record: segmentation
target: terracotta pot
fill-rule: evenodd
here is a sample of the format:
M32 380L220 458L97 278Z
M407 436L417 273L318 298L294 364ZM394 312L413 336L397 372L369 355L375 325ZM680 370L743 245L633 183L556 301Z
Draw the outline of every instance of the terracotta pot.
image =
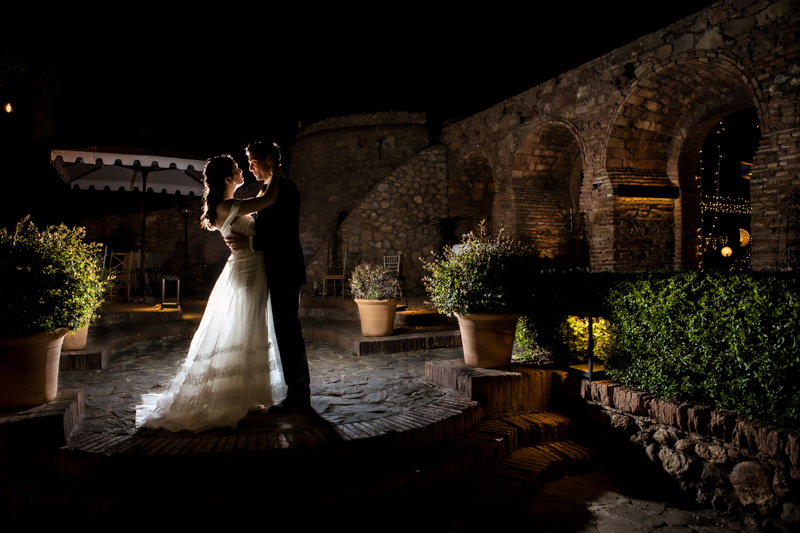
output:
M89 324L73 332L69 332L64 338L63 344L61 348L62 351L67 351L82 350L86 348Z
M520 314L512 313L504 314L470 313L466 315L457 315L461 332L462 343L465 361L467 365L483 368L498 368L508 366L511 362L516 327Z
M59 362L63 339L69 330L62 328L51 334L39 333L8 339L0 339L0 409L8 409L40 405L54 399L57 395Z
M369 337L375 337L392 336L394 329L394 322L397 304L397 299L385 300L370 300L354 299L358 306L361 323L362 335Z

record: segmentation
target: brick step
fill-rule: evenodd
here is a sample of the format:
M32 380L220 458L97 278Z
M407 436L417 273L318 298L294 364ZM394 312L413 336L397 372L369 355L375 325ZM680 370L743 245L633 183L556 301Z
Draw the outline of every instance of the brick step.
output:
M302 322L303 334L305 339L330 343L338 347L360 356L378 353L397 353L397 352L461 346L461 340L460 331L457 326L440 325L421 328L401 326L396 326L393 335L386 337L365 337L361 334L360 321L347 321L335 322L328 320L307 319Z
M560 388L567 372L556 370L543 369L521 364L513 364L503 368L494 369L471 367L462 360L430 360L425 363L426 380L442 388L452 389L464 396L479 402L488 417L498 417L507 414L542 411L550 410L553 397Z
M395 326L417 327L440 326L449 325L457 328L458 324L456 318L439 314L435 309L414 307L410 309L398 310L395 316ZM357 321L361 318L354 302L352 306L338 307L300 307L299 312L300 319L326 319L348 321ZM401 298L400 303L405 301Z
M482 419L482 411L476 402L458 397L445 396L425 405L410 409L400 414L357 423L330 425L317 415L295 414L279 420L265 412L253 413L243 420L235 430L223 428L196 434L185 432L174 433L161 430L140 430L133 435L76 431L68 444L38 448L30 456L30 463L22 466L58 474L113 478L127 477L150 478L157 476L185 476L201 470L209 477L235 477L237 472L291 468L296 463L312 465L341 461L351 456L362 460L424 448L453 437L468 429Z
M553 465L546 472L553 480L571 467L576 457L588 458L591 453L568 441L552 441L568 438L574 428L570 419L556 413L543 412L512 415L502 419L484 420L456 436L429 447L411 453L397 454L388 453L365 460L345 461L316 478L311 487L304 489L304 495L314 501L324 501L333 509L358 508L359 515L369 514L372 519L386 521L389 515L392 528L413 527L418 530L431 513L436 514L439 520L451 524L457 521L447 510L462 507L450 496L461 487L473 484L523 451L522 457L532 446L543 447L544 460L565 462L566 466ZM431 508L430 501L437 501L436 508Z
M567 475L579 475L593 468L595 461L595 454L590 450L568 440L553 442L520 448L504 461L470 483L460 491L454 491L453 498L458 502L456 512L447 513L441 519L441 526L453 529L465 529L474 527L500 513L506 514L527 504L549 483Z
M412 309L404 311L398 311L396 314L395 324L399 326L419 327L451 325L457 325L457 320L453 317L442 315L433 309Z
M560 415L546 412L513 415L500 420L485 420L453 437L407 453L395 446L384 447L387 441L381 438L364 439L348 450L330 443L325 444L326 454L314 456L288 448L269 454L247 454L247 442L216 443L231 448L231 453L204 457L203 450L196 450L188 464L194 475L188 476L189 469L178 472L170 468L170 453L181 454L179 446L161 439L139 449L138 460L123 462L126 467L101 477L68 475L46 476L13 480L0 491L0 509L7 509L14 520L35 519L48 513L86 515L92 522L117 519L153 503L145 488L169 485L171 494L177 494L171 502L201 510L223 497L238 505L246 502L255 505L267 500L272 505L291 505L292 495L302 494L303 501L319 502L320 508L337 509L367 506L366 514L381 516L404 509L397 521L420 520L430 510L425 500L429 498L439 499L461 487L477 485L482 492L494 490L488 481L497 468L525 470L527 464L562 461L567 466L544 468L550 477L570 469L569 459L579 456L574 445L565 441L551 442L553 438L563 438L571 433L572 421ZM89 453L90 443L84 443L84 459L99 461L93 468L107 468L108 450L98 438L96 453ZM206 496L191 489L199 484L204 487L224 486L225 496L214 490ZM542 459L529 459L531 445L542 448ZM436 509L441 521L459 521L450 513ZM224 479L210 473L217 469L225 469L231 474ZM462 509L461 505L453 503L443 507ZM186 519L188 509L182 509L182 516ZM184 502L183 491L189 491Z
M346 467L347 477L341 471L319 484L319 496L329 499L333 509L350 508L359 505L360 515L366 505L370 519L386 522L388 517L391 530L451 531L455 528L468 528L476 521L488 518L504 504L507 513L510 505L523 505L548 482L569 473L578 473L591 466L594 453L568 440L574 429L571 419L552 412L510 414L498 419L483 420L457 436L418 452L399 457L386 457L380 462L366 462Z

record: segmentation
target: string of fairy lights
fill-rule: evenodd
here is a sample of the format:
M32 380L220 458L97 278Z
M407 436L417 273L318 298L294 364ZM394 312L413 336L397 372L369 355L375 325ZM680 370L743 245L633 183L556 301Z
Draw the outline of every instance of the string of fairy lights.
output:
M704 195L701 200L700 205L701 214L712 211L716 213L733 214L748 215L752 214L752 209L749 201L740 198L724 197L717 197Z
M717 130L717 153L714 183L715 194L701 194L700 205L701 221L698 229L700 269L705 269L706 254L717 250L723 257L727 258L734 254L731 246L737 245L743 249L734 257L729 270L738 271L749 269L751 253L750 240L750 234L743 228L739 229L739 242L732 242L728 235L714 235L720 215L750 215L752 211L749 199L720 195L720 187L722 164L722 140L725 129L721 121ZM702 176L705 169L702 148L699 159L699 171L696 177L698 187L702 192ZM713 219L710 230L707 235L703 235L703 225L704 215L713 213Z

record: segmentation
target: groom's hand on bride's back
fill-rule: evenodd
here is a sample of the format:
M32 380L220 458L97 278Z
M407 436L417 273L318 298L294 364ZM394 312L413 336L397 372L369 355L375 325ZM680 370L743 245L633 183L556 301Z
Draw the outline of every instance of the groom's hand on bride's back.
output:
M223 237L226 244L232 251L250 249L250 242L249 237L245 235L240 233L232 232L229 236Z

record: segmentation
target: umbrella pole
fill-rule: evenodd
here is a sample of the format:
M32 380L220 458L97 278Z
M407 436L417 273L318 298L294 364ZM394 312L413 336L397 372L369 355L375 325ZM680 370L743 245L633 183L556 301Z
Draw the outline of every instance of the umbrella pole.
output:
M142 194L142 230L140 258L140 289L142 298L145 298L144 274L145 264L145 196L147 188L146 178L147 180L147 171L142 170L143 181Z

